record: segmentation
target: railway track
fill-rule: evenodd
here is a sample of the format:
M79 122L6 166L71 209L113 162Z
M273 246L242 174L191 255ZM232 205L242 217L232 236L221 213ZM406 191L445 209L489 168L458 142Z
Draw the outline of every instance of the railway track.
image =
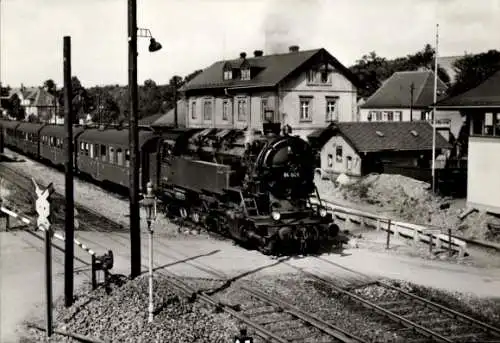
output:
M304 312L290 304L266 294L254 288L235 286L238 290L253 299L243 304L233 305L224 304L214 295L189 285L174 274L160 269L158 273L167 276L167 282L193 300L198 299L223 311L228 313L253 329L256 335L267 342L364 342L363 340L311 314ZM110 230L102 230L103 225L100 221L105 221L104 227L109 227L113 229L122 228L119 224L79 204L76 206L81 216L86 216L81 226L87 226L87 230L100 231L112 231ZM0 176L17 186L24 192L33 193L33 185L31 179L4 165L0 165ZM54 225L64 224L64 197L56 192L52 196L54 207L57 208ZM213 270L211 273L217 278L198 278L202 280L216 282L231 286L233 282L224 275ZM268 326L286 324L284 328L272 329ZM265 316L273 313L276 316L271 320ZM267 312L258 312L263 306L267 307ZM26 197L19 196L18 200L26 202Z
M365 309L376 313L399 325L400 329L395 332L411 334L404 341L411 342L500 342L500 329L445 306L411 293L406 290L372 278L356 271L320 257L316 259L353 274L358 281L350 285L341 285L337 282L327 278L321 273L308 271L289 265L308 277L317 281L328 287L335 293L341 295L347 299L360 305ZM382 297L372 294L363 294L361 289L368 285L377 286ZM419 337L414 337L416 333Z
M125 228L120 224L93 210L79 203L75 203L75 217L85 218L85 221L79 221L80 225L79 230L86 231L91 231L95 229L100 232L111 232L118 231L125 232ZM9 182L20 188L23 191L31 195L34 203L34 187L32 179L14 169L9 167L4 164L0 164L0 176ZM52 202L53 214L52 223L56 229L63 229L65 218L65 197L57 191L52 194ZM22 205L22 209L25 214L29 216L37 215L32 204L31 208L26 205ZM26 202L26 198L19 194L13 196L21 201ZM36 180L39 185L46 187L46 183Z

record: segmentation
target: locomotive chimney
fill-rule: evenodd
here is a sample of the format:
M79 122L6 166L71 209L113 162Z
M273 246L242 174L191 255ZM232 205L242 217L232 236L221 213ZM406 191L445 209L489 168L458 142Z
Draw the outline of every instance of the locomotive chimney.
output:
M297 45L293 45L289 47L289 52L298 52L299 50L299 46Z
M254 57L259 57L263 56L263 51L261 50L255 50L254 53Z
M247 58L246 57L246 52L241 52L240 54L240 58L243 59Z

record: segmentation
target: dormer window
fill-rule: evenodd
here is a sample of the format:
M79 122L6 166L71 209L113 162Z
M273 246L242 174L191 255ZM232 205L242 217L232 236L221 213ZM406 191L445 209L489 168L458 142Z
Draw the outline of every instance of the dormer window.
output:
M226 80L231 80L233 77L232 67L231 64L227 63L224 65L223 72L223 79Z
M224 80L231 80L232 78L232 70L228 70L224 71Z
M241 80L250 80L250 69L248 68L244 69L241 69Z

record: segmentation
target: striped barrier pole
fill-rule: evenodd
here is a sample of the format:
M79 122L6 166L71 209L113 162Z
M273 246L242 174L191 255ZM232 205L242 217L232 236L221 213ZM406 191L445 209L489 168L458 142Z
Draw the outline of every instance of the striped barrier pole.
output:
M32 220L22 216L2 206L1 205L0 210L0 211L28 225L35 225L35 224ZM82 249L91 255L95 255L95 252L84 244L75 238L74 243ZM54 237L62 241L65 241L65 237L62 235L58 233L54 233ZM45 232L45 230L41 227L36 226L38 230Z

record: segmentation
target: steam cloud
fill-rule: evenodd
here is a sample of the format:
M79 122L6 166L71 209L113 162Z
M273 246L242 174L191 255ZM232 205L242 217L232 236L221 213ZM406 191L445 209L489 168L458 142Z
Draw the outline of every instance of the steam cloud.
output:
M321 13L321 0L269 0L269 8L263 22L263 31L265 38L265 54L285 53L288 52L288 47L292 45L303 45L310 41L315 32L316 24Z

